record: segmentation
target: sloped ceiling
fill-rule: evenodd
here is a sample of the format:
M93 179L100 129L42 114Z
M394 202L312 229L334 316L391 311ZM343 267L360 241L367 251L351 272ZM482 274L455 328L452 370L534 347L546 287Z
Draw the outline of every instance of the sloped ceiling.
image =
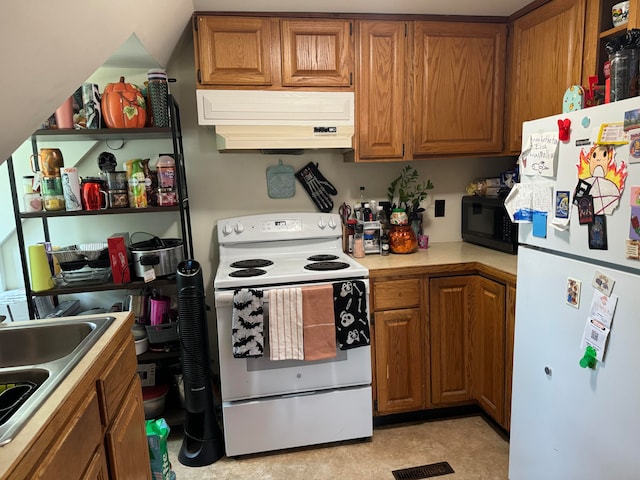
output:
M4 161L81 83L91 75L134 33L159 65L166 65L193 12L192 0L108 0L79 2L75 0L30 0L17 2L2 2L0 25L0 64L2 68L0 95L0 161Z
M144 55L137 58L148 58L149 53L159 66L165 66L189 21L193 11L345 12L509 16L530 2L530 0L424 0L420 1L412 0L327 0L311 3L298 0L136 0L95 0L80 2L76 0L30 0L2 2L0 25L0 64L2 68L2 81L0 91L0 164L4 161L75 89L107 61L136 64L136 48L143 46Z

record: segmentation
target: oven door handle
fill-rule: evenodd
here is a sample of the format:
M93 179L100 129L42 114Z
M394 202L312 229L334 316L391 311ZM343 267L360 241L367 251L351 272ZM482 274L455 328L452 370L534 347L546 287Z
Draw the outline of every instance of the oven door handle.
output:
M226 307L229 308L233 306L234 291L223 291L221 292L215 292L215 304L216 308L222 308ZM263 304L269 304L269 291L265 289L263 299Z

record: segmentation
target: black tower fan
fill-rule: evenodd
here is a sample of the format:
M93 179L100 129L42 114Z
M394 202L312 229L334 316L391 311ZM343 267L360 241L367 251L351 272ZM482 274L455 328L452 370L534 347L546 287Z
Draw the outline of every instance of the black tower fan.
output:
M220 459L224 454L223 436L216 420L212 384L204 287L200 264L194 260L184 260L178 265L176 278L179 316L179 332L181 348L181 362L183 374L185 395L185 406L184 439L178 457L182 464L195 467L208 465Z

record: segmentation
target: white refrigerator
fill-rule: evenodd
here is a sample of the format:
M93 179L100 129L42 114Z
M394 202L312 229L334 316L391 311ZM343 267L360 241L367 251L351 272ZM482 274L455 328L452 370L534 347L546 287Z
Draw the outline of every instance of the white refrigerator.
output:
M532 223L520 223L519 238L509 466L509 480L619 480L640 478L640 260L633 258L640 239L640 227L634 218L640 205L640 172L640 148L636 149L635 110L640 109L640 98L636 98L523 123L523 162L529 162L528 175L521 175L522 190L511 198L512 206L533 204L537 210ZM625 134L629 143L592 151L592 141L597 138L603 125L600 141L620 140ZM571 122L568 140L553 145L552 132L559 134L558 120ZM580 364L588 344L602 358L584 367ZM603 315L596 302L608 302L609 310ZM598 342L608 334L603 351ZM618 187L617 203L611 183ZM618 298L612 317L610 309ZM569 191L568 203L563 201Z

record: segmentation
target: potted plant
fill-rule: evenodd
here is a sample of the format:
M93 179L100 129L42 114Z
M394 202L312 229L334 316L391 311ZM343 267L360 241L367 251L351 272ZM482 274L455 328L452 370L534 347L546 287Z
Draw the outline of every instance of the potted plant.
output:
M388 188L387 196L393 210L399 208L405 210L407 214L409 223L419 219L419 214L425 210L420 203L425 200L429 191L434 187L429 178L419 183L419 174L413 166L407 165L403 169L398 177L393 180Z

